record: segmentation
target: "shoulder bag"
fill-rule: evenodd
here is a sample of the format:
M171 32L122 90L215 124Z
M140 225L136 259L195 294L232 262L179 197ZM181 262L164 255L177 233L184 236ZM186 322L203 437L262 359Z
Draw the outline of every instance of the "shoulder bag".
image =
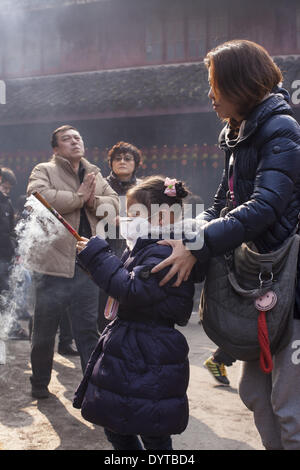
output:
M261 369L268 374L273 368L272 355L282 349L288 342L291 336L296 286L297 264L300 236L295 234L284 242L279 249L270 253L262 254L258 253L253 243L244 243L239 247L229 254L212 258L208 267L200 302L200 314L205 332L212 341L235 359L245 361L260 360Z

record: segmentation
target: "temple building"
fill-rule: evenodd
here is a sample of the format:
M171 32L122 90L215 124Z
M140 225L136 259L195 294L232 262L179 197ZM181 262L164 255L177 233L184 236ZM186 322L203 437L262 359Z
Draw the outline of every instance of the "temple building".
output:
M0 166L9 166L17 172L19 194L25 191L28 177L33 166L51 157L50 136L54 129L63 124L72 124L82 133L87 149L87 157L101 168L105 177L109 171L106 161L107 150L119 140L129 141L142 149L143 160L139 176L158 173L185 180L191 190L209 204L217 187L223 167L223 156L217 145L218 134L222 127L209 102L207 72L203 62L206 52L218 44L230 39L243 38L258 42L269 51L283 71L285 88L289 91L296 118L300 118L300 3L296 0L254 0L247 2L234 0L2 0L0 16L0 79L5 85L5 104L0 99Z

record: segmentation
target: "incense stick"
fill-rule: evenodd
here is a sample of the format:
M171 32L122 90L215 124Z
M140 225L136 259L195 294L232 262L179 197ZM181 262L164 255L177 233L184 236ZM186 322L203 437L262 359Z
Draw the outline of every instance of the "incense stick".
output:
M36 190L35 192L31 193L58 219L66 228L78 241L83 239L80 236L72 226L54 209Z

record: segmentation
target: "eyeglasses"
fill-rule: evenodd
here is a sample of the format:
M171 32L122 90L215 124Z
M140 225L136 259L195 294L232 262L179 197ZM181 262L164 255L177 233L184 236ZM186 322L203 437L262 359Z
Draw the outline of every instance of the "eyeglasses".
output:
M131 155L118 155L114 157L113 161L121 162L123 160L126 162L130 162L134 160L134 157Z

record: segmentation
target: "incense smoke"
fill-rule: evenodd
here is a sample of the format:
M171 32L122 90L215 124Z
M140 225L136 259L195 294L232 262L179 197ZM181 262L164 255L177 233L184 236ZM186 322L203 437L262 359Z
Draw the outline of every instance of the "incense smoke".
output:
M18 244L16 252L10 271L8 282L9 289L1 294L0 299L1 310L0 319L0 338L5 339L7 338L16 318L17 309L23 306L29 293L28 278L25 271L39 271L39 266L34 264L40 255L45 253L54 239L64 236L66 232L65 228L61 224L34 196L30 196L25 203L24 217L18 223L15 229Z

